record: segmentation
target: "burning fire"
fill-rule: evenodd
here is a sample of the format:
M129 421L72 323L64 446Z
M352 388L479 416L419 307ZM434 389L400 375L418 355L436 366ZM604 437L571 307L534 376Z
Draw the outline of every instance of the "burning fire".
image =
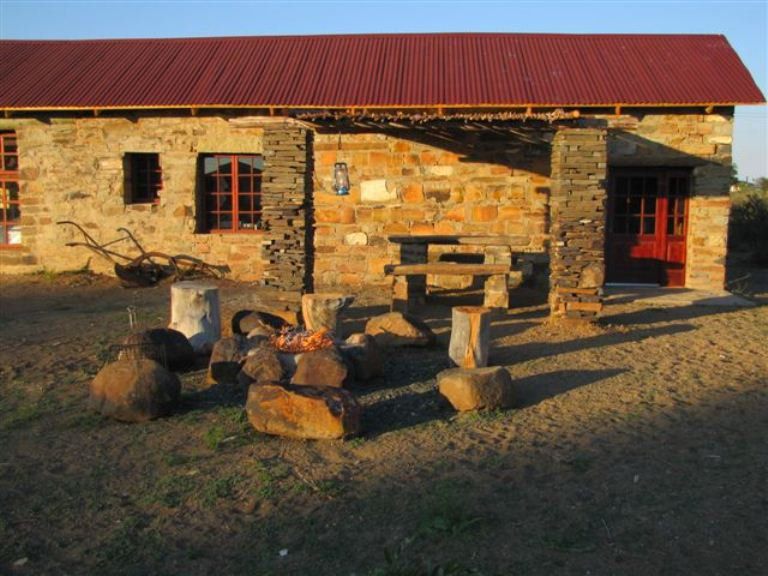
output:
M270 337L270 342L274 348L281 352L296 353L300 353L314 351L329 348L333 346L334 342L327 330L320 330L316 331L304 330L300 327L284 327L279 334Z

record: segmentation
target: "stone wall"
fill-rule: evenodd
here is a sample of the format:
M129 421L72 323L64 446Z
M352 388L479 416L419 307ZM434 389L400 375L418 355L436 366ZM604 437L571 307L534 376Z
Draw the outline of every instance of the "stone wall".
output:
M592 319L602 310L601 288L604 280L605 214L606 192L606 130L597 128L561 128L555 136L552 147L552 177L551 218L550 303L553 314L571 319Z
M243 280L262 279L261 232L245 234L196 234L195 201L199 155L203 153L263 153L263 128L233 129L225 119L210 117L92 118L55 118L47 122L32 120L3 120L0 127L16 129L20 149L23 255L7 250L0 251L0 264L3 272L25 271L42 268L57 271L78 269L89 263L92 270L110 272L110 265L86 249L64 247L65 242L83 240L74 229L55 225L58 220L78 221L98 242L118 238L117 228L122 226L131 230L146 249L196 256L214 264L229 265L234 277ZM124 204L123 155L129 152L159 152L164 184L157 204ZM127 241L114 246L115 250L138 254Z
M400 262L399 246L390 244L386 237L401 234L504 234L527 235L532 240L527 250L533 260L545 260L549 188L549 147L547 142L522 144L514 135L486 140L464 135L459 137L460 142L425 141L423 133L404 131L396 133L342 133L340 145L338 133L318 133L315 137L314 215L315 219L315 282L318 287L374 285L388 285L392 280L384 275L384 265ZM337 162L348 163L351 187L349 196L336 196L332 186L333 165ZM429 257L440 258L439 251Z
M548 262L550 171L550 145L553 129L536 130L524 125L505 132L475 129L450 134L424 127L420 130L346 131L319 129L314 135L314 165L310 146L306 147L311 178L306 217L315 224L304 247L311 252L305 260L318 288L335 286L388 285L383 266L399 261L398 247L389 244L386 237L393 234L521 234L531 237L528 260L541 263ZM17 130L20 152L23 248L19 250L0 250L2 272L27 271L34 269L71 270L90 262L93 269L107 272L111 267L81 248L64 248L65 242L79 239L72 231L55 225L56 220L70 219L80 222L100 241L116 238L119 225L129 227L147 248L196 256L212 263L229 265L234 279L264 281L269 252L264 253L265 232L242 234L195 234L195 197L198 156L205 152L264 153L264 126L233 123L222 117L141 116L132 118L104 117L0 120L0 128ZM583 117L582 125L608 126L608 166L688 166L693 172L693 196L689 202L687 286L719 290L724 283L732 125L732 115L682 113ZM159 204L126 205L123 200L123 155L128 152L158 152L164 175ZM346 162L350 169L351 193L345 197L336 196L331 184L333 163Z

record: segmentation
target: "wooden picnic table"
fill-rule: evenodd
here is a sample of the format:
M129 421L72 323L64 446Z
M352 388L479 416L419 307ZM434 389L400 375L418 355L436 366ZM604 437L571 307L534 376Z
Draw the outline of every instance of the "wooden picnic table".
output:
M391 243L400 245L400 263L385 267L385 273L394 276L391 310L406 312L426 300L426 274L478 276L485 279L485 292L484 305L493 308L507 308L509 299L508 286L508 278L513 269L512 248L522 248L530 244L530 237L521 235L421 235L415 236L395 235L388 238ZM460 245L484 247L484 263L428 262L429 245Z

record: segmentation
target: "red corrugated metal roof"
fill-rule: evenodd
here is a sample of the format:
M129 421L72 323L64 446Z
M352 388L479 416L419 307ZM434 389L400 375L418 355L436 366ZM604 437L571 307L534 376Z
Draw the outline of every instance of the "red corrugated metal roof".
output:
M0 41L0 109L191 107L346 107L667 105L764 103L764 98L743 63L722 35L388 34L362 35L55 41Z

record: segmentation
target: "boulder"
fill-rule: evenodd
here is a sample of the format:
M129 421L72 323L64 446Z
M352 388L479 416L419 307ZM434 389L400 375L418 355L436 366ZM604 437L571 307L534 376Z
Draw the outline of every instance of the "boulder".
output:
M231 321L232 333L235 334L252 335L261 335L268 336L276 333L289 324L283 318L271 313L262 311L242 310L234 314Z
M459 368L446 370L439 373L437 379L439 392L447 399L456 410L461 411L484 409L497 409L511 407L514 403L513 383L507 370L500 367L490 367L486 368Z
M361 333L357 333L349 336L341 347L341 352L353 368L355 379L361 381L368 381L380 376L383 374L383 359L378 345L374 337L368 334Z
M206 380L208 384L225 383L233 383L237 381L237 377L246 358L247 346L246 340L243 336L238 334L231 337L221 339L215 343L211 354L207 376Z
M176 330L168 328L156 328L130 334L122 343L124 348L120 354L119 358L147 358L163 364L171 371L182 371L194 367L196 356L191 344L185 335Z
M246 410L249 421L256 430L264 433L302 439L335 439L357 434L360 429L360 407L356 400L348 391L339 388L306 386L283 386L273 383L250 386L246 403Z
M241 384L245 386L249 385L254 382L281 382L284 377L284 371L277 352L268 342L262 342L254 348L250 349L247 353L245 360L237 377L237 381Z
M365 333L374 337L378 345L386 347L425 347L435 344L436 336L426 323L414 316L397 312L390 312L370 319L366 324Z
M117 420L129 422L143 422L170 414L179 401L181 390L181 384L177 376L163 367L156 361L144 358L126 358L106 365L99 372L90 384L89 406L103 415Z
M302 353L296 358L296 369L291 380L291 384L300 385L342 387L347 380L350 372L341 354L334 348L329 348Z

